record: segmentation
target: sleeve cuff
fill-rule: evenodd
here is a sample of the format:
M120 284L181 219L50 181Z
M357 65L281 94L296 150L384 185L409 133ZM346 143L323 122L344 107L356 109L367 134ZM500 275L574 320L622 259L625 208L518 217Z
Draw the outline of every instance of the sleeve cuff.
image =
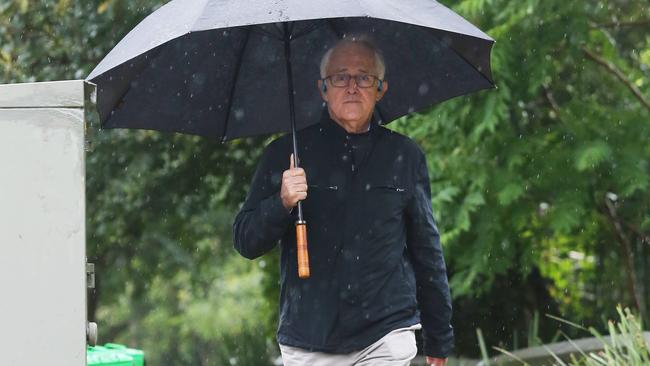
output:
M424 354L429 357L435 358L439 358L444 359L448 358L449 353L451 353L447 349L445 353L440 347L437 347L433 345L427 344L425 341L424 348Z
M450 327L449 332L443 336L437 341L433 340L432 338L427 336L425 332L422 333L423 337L423 344L424 354L427 356L437 358L448 358L452 351L454 346L453 328Z

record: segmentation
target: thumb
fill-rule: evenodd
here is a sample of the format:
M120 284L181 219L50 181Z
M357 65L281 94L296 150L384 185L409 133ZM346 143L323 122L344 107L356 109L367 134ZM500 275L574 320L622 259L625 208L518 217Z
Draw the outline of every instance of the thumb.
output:
M294 161L293 154L291 154L290 157L290 165L289 169L294 169Z

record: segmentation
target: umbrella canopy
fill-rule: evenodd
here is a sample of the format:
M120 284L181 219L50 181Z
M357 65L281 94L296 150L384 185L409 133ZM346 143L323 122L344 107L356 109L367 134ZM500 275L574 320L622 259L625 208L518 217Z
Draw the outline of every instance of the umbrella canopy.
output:
M291 93L295 102L295 124L298 129L317 123L324 105L317 89L320 57L340 39L352 35L366 34L383 52L387 68L386 77L390 84L390 93L377 104L376 111L383 123L450 98L494 86L489 61L493 40L454 12L432 0L332 0L328 1L280 0L241 1L235 0L173 0L143 20L106 56L87 78L98 85L98 108L103 128L139 128L201 135L225 140L254 135L291 131ZM290 48L291 68L287 67L287 44ZM288 74L288 69L292 70L293 82Z

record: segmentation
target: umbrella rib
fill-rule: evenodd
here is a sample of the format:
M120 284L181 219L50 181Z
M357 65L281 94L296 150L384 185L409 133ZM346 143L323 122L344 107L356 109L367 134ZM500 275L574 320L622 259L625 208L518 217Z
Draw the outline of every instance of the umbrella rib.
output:
M233 76L231 87L228 100L229 103L223 129L222 135L221 137L222 143L226 141L226 136L228 125L230 118L232 110L233 104L233 98L241 66L241 64L250 36L251 31L251 27L246 27L246 33L245 38L240 52L237 60L235 72Z
M103 128L103 125L105 125L111 117L114 111L117 107L123 103L126 96L131 90L133 85L133 80L136 80L141 77L144 72L145 72L147 68L146 66L137 72L136 77L132 79L125 91L124 91L113 105L109 113L109 117L104 121L100 121L100 128ZM151 54L150 64L161 54L162 50L162 45L160 45L146 52ZM111 69L97 76L102 76L107 73L114 70ZM145 58L150 58L145 52ZM134 58L129 61L132 61L136 58Z
M327 19L327 22L332 31L334 32L339 39L342 38L343 34L337 30L338 29L334 26L333 21L332 19Z
M310 33L316 29L322 26L323 26L323 22L313 22L312 25L304 29L303 31L292 36L292 40L295 40Z
M268 36L278 41L283 41L283 39L281 36L274 34L271 32L259 26L255 25L248 27L250 28L252 32L263 35Z
M461 52L458 51L448 43L444 41L437 35L436 35L434 30L433 29L429 29L429 30L432 34L434 38L438 39L440 43L445 45L446 46L451 50L466 63L469 65L486 80L488 81L488 83L494 87L496 86L494 82L486 75L481 71L472 63L464 56L463 56ZM494 44L494 40L490 43Z

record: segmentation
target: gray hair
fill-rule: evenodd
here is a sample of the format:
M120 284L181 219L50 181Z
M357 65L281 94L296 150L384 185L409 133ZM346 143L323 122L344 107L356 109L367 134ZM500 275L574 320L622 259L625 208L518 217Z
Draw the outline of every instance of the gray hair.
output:
M379 80L384 80L386 67L384 58L382 52L369 40L363 36L358 36L356 37L344 38L340 40L323 55L320 64L320 74L321 78L325 78L331 55L336 48L345 43L352 43L360 45L372 51L375 57L375 63Z

